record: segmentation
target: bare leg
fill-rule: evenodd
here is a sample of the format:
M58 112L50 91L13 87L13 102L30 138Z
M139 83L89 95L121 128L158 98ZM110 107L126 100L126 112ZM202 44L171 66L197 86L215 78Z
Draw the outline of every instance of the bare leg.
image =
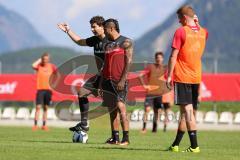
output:
M187 129L185 117L185 111L184 107L180 107L180 117L178 126L178 130L184 131L184 133Z
M184 135L185 131L187 127L186 126L185 115L185 111L184 107L180 107L180 116L179 121L177 134L175 139L172 145L173 146L179 146L180 143Z
M164 106L164 113L165 117L164 122L164 126L163 131L166 132L167 126L168 121L169 123L169 119L170 107L170 103L165 103Z
M191 148L196 149L194 148L198 147L197 138L197 130L195 117L193 113L193 108L192 104L187 104L189 105L183 105L182 104L181 109L184 110L185 114L186 126L188 131L189 137L191 144Z
M38 105L36 105L35 118L34 117L35 125L37 125L37 121L39 120L39 117L41 106L39 103Z
M129 123L126 109L126 105L122 102L117 102L117 105L119 109L120 117L120 118L122 122L122 127L123 131L128 131L129 129Z
M196 120L197 117L196 116L197 110L195 109L193 109L193 114Z
M110 122L112 134L111 138L106 141L106 143L111 144L118 144L119 142L119 115L118 110L117 108L109 107L108 107L110 118Z
M195 117L193 112L193 108L192 104L187 104L189 105L182 105L181 107L181 111L182 109L185 113L185 118L188 131L191 130L196 130L196 122Z
M36 108L34 120L34 124L32 128L32 131L34 131L38 130L38 126L37 125L39 118L40 111L41 105L39 104L40 105L36 105Z
M114 130L117 131L119 131L119 116L118 109L113 109L115 110L111 110L110 114L110 118L111 128L113 132Z
M146 106L145 108L143 120L143 124L142 133L146 133L146 132L147 118L151 108L150 106Z
M121 145L125 145L129 144L129 122L127 112L125 103L124 103L120 101L118 102L117 103L117 107L118 105L121 121L123 133L123 136Z
M47 117L48 105L44 105L43 110L43 126L45 126L46 125Z

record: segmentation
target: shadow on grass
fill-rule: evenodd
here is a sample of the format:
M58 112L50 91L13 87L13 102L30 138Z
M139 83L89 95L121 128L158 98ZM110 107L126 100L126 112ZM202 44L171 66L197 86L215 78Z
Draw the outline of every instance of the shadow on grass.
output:
M88 147L91 148L103 150L127 150L132 151L130 150L135 151L153 151L157 152L162 151L164 150L156 149L142 148L135 148L127 146L118 146L120 147L116 146L98 146L94 147Z
M71 141L57 141L51 140L53 141L48 140L50 141L44 140L11 140L9 141L20 142L35 143L49 143L64 144L73 144L86 145L86 147L91 148L87 145L100 145L103 143L89 143L85 144L81 143L74 143Z
M33 143L31 142L42 143L73 143L70 141L50 141L36 140L12 140L10 141L21 142L26 142Z
M74 143L70 141L54 141L38 140L12 140L10 141L19 142L36 143L47 143L64 144L74 144L85 145L86 148L89 148L103 150L118 150L135 151L146 151L163 152L170 152L165 149L151 148L153 149L147 148L141 148L125 146L119 146L115 145L113 146L102 143L89 143L85 144L79 143ZM99 145L97 146L91 146L93 145Z

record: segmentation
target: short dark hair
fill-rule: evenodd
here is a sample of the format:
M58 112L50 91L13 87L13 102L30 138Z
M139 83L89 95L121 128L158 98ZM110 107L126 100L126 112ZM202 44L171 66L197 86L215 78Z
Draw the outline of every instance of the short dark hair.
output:
M104 26L108 24L109 23L115 24L114 25L114 27L118 33L120 33L120 29L118 20L111 18L109 19L108 19L104 22Z
M99 26L103 26L105 19L101 16L95 16L91 18L89 22L90 22L91 25L95 23Z
M184 17L182 16L186 15L193 18L195 14L195 12L193 8L191 6L187 5L184 5L178 9L176 13L179 15L177 16Z
M163 52L159 51L158 50L155 54L155 60L159 55L163 57L164 57L164 56Z
M48 56L49 56L49 53L48 52L44 52L41 56L41 58Z

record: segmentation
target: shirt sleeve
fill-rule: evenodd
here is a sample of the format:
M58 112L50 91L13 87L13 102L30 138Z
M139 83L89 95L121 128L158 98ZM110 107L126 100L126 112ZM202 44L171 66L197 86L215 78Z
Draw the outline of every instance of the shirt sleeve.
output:
M174 35L174 36L172 44L172 48L175 49L176 49L180 50L184 44L185 42L186 36L185 31L183 27L182 27L178 29L177 29Z
M95 46L96 42L97 44L97 39L96 38L98 37L95 36L94 36L87 38L86 41L87 46L91 47Z

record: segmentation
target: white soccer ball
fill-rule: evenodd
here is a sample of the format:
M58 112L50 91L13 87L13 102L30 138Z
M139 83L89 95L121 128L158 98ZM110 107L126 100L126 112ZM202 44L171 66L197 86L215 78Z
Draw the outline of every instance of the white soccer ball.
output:
M74 131L73 135L72 140L74 143L87 143L88 139L88 134L86 132L82 131Z

